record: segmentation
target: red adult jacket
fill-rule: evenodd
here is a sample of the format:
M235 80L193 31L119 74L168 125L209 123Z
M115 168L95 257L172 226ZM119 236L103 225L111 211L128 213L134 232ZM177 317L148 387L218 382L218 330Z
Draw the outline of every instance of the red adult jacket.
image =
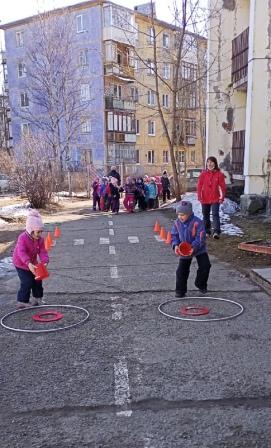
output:
M214 170L212 171L208 170L204 170L200 175L198 182L197 188L198 200L203 204L211 204L216 203L223 202L225 196L226 188L225 181L225 177L223 173L219 170Z

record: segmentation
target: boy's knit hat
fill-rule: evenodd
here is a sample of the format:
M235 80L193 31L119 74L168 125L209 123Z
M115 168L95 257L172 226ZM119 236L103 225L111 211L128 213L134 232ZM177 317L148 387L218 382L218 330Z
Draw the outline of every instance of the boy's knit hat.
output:
M33 209L29 213L26 222L26 230L31 236L31 233L35 230L42 230L44 226L42 220L41 216L38 211Z
M193 213L192 203L188 201L181 201L176 207L176 212L177 214L180 213L189 215Z

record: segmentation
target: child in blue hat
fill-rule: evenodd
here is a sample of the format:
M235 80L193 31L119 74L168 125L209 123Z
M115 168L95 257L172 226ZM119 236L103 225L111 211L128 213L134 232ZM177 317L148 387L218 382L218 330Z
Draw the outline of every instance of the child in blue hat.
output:
M206 247L206 234L203 222L200 218L196 217L193 212L192 202L182 200L176 207L176 212L178 217L175 221L171 231L172 241L172 247L176 255L180 255L179 264L176 273L176 292L175 297L181 298L184 297L187 292L187 283L189 275L191 262L194 255L197 258L198 268L195 281L195 285L203 294L207 294L207 283L211 266ZM179 245L185 242L192 246L189 254L183 253L179 250Z

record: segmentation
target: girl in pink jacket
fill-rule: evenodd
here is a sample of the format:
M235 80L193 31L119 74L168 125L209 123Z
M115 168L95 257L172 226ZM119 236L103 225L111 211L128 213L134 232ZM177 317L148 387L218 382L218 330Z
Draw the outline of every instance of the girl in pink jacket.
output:
M17 308L25 308L29 306L35 306L39 305L39 299L42 299L43 293L42 281L35 279L35 267L38 262L38 260L47 265L49 261L48 253L45 248L44 239L41 235L44 227L41 217L37 210L31 210L26 221L26 231L19 235L13 254L13 263L17 271L20 281L20 287L17 294ZM33 300L29 303L31 292L32 290Z

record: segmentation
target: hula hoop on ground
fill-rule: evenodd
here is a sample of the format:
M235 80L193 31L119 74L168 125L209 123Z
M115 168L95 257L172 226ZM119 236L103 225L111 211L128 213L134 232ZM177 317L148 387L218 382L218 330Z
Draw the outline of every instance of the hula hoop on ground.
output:
M177 320L191 321L202 322L208 322L217 321L228 320L237 317L243 313L244 309L242 305L237 302L227 299L208 297L203 296L205 297L200 296L202 297L187 297L169 300L164 302L158 306L158 308L159 312L167 317ZM224 317L218 318L211 318L205 319L197 318L189 318L174 316L164 312L162 309L163 306L169 303L177 302L182 301L188 300L190 299L199 299L204 300L206 299L226 302L231 303L239 307L240 310L236 313L232 315Z
M17 332L28 333L46 333L64 330L77 326L85 322L89 317L89 312L85 309L84 308L72 305L71 305L49 304L51 305L47 305L35 306L22 309L13 311L9 313L8 313L1 318L0 324L6 329ZM18 328L10 327L3 322L8 318L8 317L17 313L23 312L27 311L31 309L36 309L40 308L44 309L46 307L60 307L77 309L84 312L86 316L78 322L63 327L50 329L34 330L20 329Z

